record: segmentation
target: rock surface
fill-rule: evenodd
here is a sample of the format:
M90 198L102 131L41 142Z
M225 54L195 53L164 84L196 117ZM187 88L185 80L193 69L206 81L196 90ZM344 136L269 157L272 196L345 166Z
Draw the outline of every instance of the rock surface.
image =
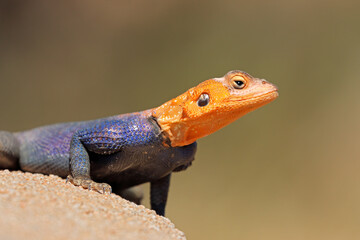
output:
M5 170L0 172L0 239L6 240L19 239L120 239L124 240L141 239L147 240L178 239L186 239L183 233L175 228L174 224L166 218L158 216L155 212L127 201L116 195L104 195L65 183L65 180L53 175L47 176L40 174L23 173L19 171L13 172Z

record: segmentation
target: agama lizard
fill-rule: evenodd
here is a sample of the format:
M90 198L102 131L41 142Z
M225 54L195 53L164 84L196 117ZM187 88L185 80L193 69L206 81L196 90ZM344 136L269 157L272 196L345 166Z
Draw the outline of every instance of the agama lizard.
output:
M160 215L164 215L170 180L171 173L184 170L192 164L196 150L196 140L214 132L249 112L266 104L278 97L277 87L262 79L255 78L242 71L231 71L221 78L208 79L177 97L156 108L134 113L124 114L96 120L81 122L63 123L36 128L28 131L13 133L4 131L0 132L0 168L19 169L26 171L47 174L53 174L66 178L75 185L105 193L113 192L122 195L127 195L131 200L132 187L147 182L151 182L151 208ZM136 195L133 201L138 202Z

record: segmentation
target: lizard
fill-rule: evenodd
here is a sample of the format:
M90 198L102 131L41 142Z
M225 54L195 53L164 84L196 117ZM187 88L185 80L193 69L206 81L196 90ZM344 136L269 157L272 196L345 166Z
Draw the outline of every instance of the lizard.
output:
M256 78L243 71L235 70L229 72L221 78L212 78L201 83L175 98L157 107L139 112L123 114L90 121L63 123L39 127L31 130L19 132L0 131L0 169L18 169L29 172L59 175L76 186L108 194L112 192L135 202L140 203L142 196L135 191L137 186L143 183L150 182L150 196L151 208L158 214L164 216L170 182L171 174L188 168L194 159L197 147L196 140L214 132L252 111L272 101L278 97L278 90L276 86L263 79Z

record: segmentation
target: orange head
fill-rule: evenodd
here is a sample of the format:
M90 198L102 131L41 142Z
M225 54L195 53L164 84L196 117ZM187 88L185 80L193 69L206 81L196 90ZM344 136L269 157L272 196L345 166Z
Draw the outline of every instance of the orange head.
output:
M188 91L158 107L153 109L152 115L157 121L162 130L171 141L171 146L182 146L190 144L200 138L208 135L229 124L247 113L260 107L270 102L278 97L277 87L263 79L254 78L248 74L242 71L235 70L227 73L223 78L215 78L204 81L197 86L188 90Z

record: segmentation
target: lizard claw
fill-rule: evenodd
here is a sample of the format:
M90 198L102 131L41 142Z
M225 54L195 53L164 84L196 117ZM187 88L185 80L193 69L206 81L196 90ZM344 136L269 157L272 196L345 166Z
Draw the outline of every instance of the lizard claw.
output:
M68 175L66 179L66 185L68 182L72 182L73 178L71 175Z
M69 175L66 180L66 182L70 182L76 186L80 186L86 189L91 190L97 191L97 192L105 194L111 194L112 190L111 186L109 184L105 183L98 183L94 181L89 178L83 177L75 177L75 178L70 175Z

